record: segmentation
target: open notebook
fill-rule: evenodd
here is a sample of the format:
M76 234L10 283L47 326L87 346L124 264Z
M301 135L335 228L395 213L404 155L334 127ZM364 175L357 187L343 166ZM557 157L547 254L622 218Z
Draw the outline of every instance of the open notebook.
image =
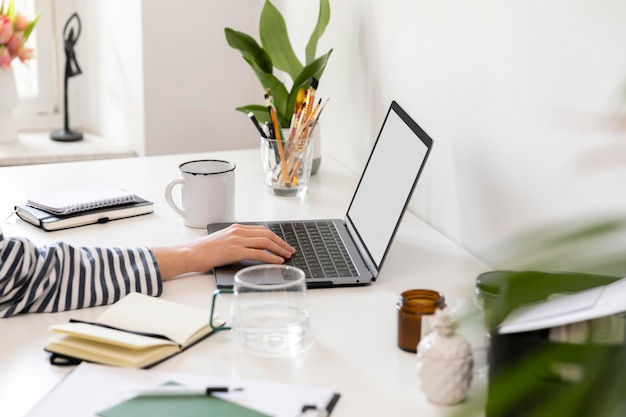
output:
M433 141L401 107L397 102L392 101L376 141L346 213L344 219L331 219L272 222L265 221L239 222L243 224L262 224L274 231L297 248L296 254L286 262L305 270L308 287L326 287L369 284L377 278L389 249L432 147ZM255 264L249 261L215 268L214 272L218 288L232 287L235 272L243 267ZM208 224L208 232L212 233L227 226L231 223Z

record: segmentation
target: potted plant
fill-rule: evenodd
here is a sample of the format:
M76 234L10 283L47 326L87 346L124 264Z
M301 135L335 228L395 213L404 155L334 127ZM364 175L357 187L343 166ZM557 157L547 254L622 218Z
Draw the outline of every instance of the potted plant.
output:
M249 64L259 80L264 92L269 89L273 98L279 123L282 128L290 127L299 91L308 89L315 80L319 80L323 73L332 50L316 58L316 52L319 39L325 30L330 18L330 9L329 0L320 0L320 5L318 19L306 47L306 55L304 65L297 57L291 44L284 18L278 9L270 1L266 0L260 16L259 32L261 45L252 37L246 34L230 28L225 28L225 35L229 46L240 51L244 60ZM269 122L269 117L267 104L251 104L235 108L246 114L252 112L260 123ZM291 79L291 85L289 89L277 76L275 70L284 71Z

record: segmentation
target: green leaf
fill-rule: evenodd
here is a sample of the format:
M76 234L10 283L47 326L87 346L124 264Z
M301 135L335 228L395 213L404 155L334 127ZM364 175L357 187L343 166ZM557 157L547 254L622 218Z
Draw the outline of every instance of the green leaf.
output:
M15 7L14 0L10 0L9 3L6 13L6 16L12 21L14 20L16 13Z
M260 19L260 37L262 45L269 55L275 67L285 72L290 75L292 80L302 71L303 66L294 52L290 42L284 18L278 9L268 0L266 0Z
M272 60L266 51L259 45L255 39L244 33L229 28L225 28L225 35L229 46L240 51L244 57L255 71L261 71L267 73L273 73L273 67Z
M255 73L263 88L263 92L259 94L260 96L264 95L266 89L270 89L273 97L280 124L284 127L288 126L289 121L285 125L285 121L290 119L285 116L286 112L285 110L289 94L286 88L282 82L272 74L269 74L255 69ZM255 67L249 62L252 67Z
M333 50L332 49L327 53L319 57L308 65L295 77L293 86L290 93L285 107L291 111L286 113L286 117L290 120L294 110L297 93L300 88L308 88L313 77L319 79L325 68L329 58Z
M236 110L246 114L246 115L251 112L255 115L260 124L264 124L270 121L269 113L267 107L268 106L253 104L239 107L237 107Z
M39 11L35 17L26 27L24 31L24 40L27 41L41 15L42 11Z
M270 89L271 91L281 127L288 127L289 125L290 116L287 118L287 105L289 93L283 83L277 78L271 74L256 73L264 89Z
M308 64L312 62L315 58L317 46L319 39L324 32L329 22L330 18L330 7L329 0L320 0L320 6L317 24L316 25L311 35L308 43L306 47L306 63Z
M294 84L301 84L304 82L310 81L313 76L319 80L325 68L328 60L333 50L332 48L325 54L316 59L306 66L294 79Z

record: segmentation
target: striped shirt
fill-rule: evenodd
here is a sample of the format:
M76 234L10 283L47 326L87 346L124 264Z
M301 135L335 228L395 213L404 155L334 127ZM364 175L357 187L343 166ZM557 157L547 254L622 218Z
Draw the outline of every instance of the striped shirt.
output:
M162 282L155 258L149 248L118 248L76 247L63 243L57 243L44 247L38 247L30 240L23 238L5 238L0 229L0 317L8 317L18 314L30 312L54 312L114 303L129 292L139 292L158 297L162 291Z

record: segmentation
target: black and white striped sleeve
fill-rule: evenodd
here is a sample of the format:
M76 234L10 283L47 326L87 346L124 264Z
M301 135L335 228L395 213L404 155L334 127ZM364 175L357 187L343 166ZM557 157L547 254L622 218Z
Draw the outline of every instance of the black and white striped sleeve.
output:
M90 307L98 305L111 304L130 292L139 292L154 296L162 295L162 282L155 258L149 248L98 248L76 247L63 243L57 243L44 247L37 247L32 241L22 238L5 238L0 229L0 317L8 317L18 314L30 312L52 312Z

